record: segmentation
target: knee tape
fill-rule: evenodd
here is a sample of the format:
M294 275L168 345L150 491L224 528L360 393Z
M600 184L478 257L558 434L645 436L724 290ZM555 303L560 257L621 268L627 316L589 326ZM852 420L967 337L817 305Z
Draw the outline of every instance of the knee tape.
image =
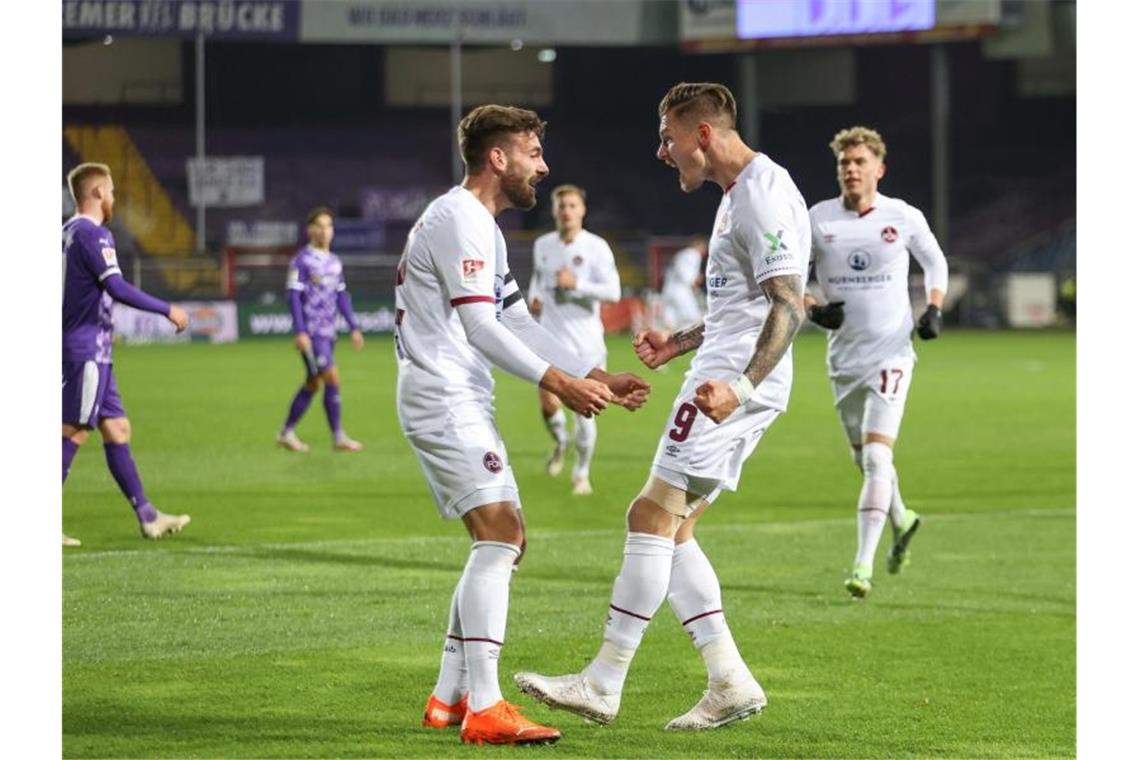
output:
M676 487L651 474L638 496L653 502L662 509L683 520L695 511L709 502L703 497L688 493L684 490Z

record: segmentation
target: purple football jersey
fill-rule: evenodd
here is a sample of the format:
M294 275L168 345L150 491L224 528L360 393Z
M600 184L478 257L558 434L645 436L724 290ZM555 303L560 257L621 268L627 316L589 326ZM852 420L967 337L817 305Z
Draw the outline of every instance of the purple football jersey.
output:
M310 246L304 246L290 262L286 288L300 292L306 332L314 337L336 339L337 294L346 288L341 261L335 254L316 250Z
M63 244L64 270L62 320L64 361L84 361L93 360L98 363L111 363L112 339L112 311L113 299L104 290L103 283L108 277L121 273L117 262L114 238L109 230L88 217L76 215L63 225Z

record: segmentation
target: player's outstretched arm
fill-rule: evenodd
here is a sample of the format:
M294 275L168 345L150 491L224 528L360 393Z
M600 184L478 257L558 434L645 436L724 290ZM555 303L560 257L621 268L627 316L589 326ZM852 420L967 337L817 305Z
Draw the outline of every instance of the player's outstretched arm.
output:
M147 293L135 287L129 283L120 275L116 273L106 278L103 283L104 289L116 301L140 310L163 315L175 326L177 332L181 332L186 329L189 323L189 316L183 308L175 304L170 304Z
M630 411L634 411L644 405L648 398L651 388L648 382L634 373L624 373L612 374L600 368L595 368L586 376L605 384L614 395L612 403L622 406Z
M609 403L614 402L614 395L604 382L590 378L578 378L568 375L551 364L539 382L540 387L556 395L563 403L577 414L587 417L591 417L601 413Z
M569 349L543 326L536 321L522 301L521 292L517 292L504 298L505 307L502 312L502 324L538 356L574 377L585 377L593 367L591 363Z
M516 314L520 312L533 323L520 299L503 311L504 323L496 319L494 305L484 301L461 304L457 309L468 341L494 364L509 373L539 385L557 396L572 410L585 416L592 416L601 412L613 398L613 394L605 384L583 376L591 369L578 358L573 357L582 367L578 377L572 376L548 360L540 356L525 342L506 326L508 310L514 309Z
M695 405L707 416L719 424L748 399L753 391L777 365L789 347L804 319L801 278L797 274L771 277L759 285L770 303L770 310L763 324L753 355L741 376L730 383L716 380L708 380L696 389Z

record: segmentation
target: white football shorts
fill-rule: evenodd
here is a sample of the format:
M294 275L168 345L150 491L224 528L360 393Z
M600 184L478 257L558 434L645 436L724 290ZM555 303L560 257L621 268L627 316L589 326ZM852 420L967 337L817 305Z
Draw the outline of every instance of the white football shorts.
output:
M904 356L882 362L874 369L858 377L839 375L831 380L837 411L851 445L862 445L865 433L877 433L897 440L899 433L915 365L913 358Z
M518 489L503 441L498 431L489 407L469 403L441 410L445 418L442 426L432 430L405 434L416 455L442 518L454 519L479 506L502 501L513 502L521 508Z
M694 402L695 388L706 379L689 376L677 396L658 446L650 472L675 487L703 496L711 504L725 490L736 491L743 464L753 452L764 434L781 412L749 401L718 425L698 410Z

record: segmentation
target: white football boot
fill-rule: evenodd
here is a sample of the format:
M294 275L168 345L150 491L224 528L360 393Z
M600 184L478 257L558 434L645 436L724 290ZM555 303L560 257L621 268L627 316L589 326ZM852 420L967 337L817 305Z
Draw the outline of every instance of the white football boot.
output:
M179 532L184 527L192 521L189 515L169 515L156 510L156 516L154 520L139 524L143 537L152 540L157 540L165 536Z
M572 478L572 485L571 494L581 496L592 495L593 490L588 476L580 475Z
M276 442L278 446L292 452L304 453L309 451L309 446L300 440L293 430L281 433L276 437Z
M750 674L746 680L734 682L710 682L701 699L691 710L669 722L664 729L670 731L703 730L717 728L736 721L745 720L762 711L767 705L766 694L756 680Z
M543 676L536 673L525 672L515 674L514 679L519 689L547 706L572 712L602 725L606 725L613 721L617 714L620 706L620 695L602 695L594 688L583 673L578 673L560 676Z

